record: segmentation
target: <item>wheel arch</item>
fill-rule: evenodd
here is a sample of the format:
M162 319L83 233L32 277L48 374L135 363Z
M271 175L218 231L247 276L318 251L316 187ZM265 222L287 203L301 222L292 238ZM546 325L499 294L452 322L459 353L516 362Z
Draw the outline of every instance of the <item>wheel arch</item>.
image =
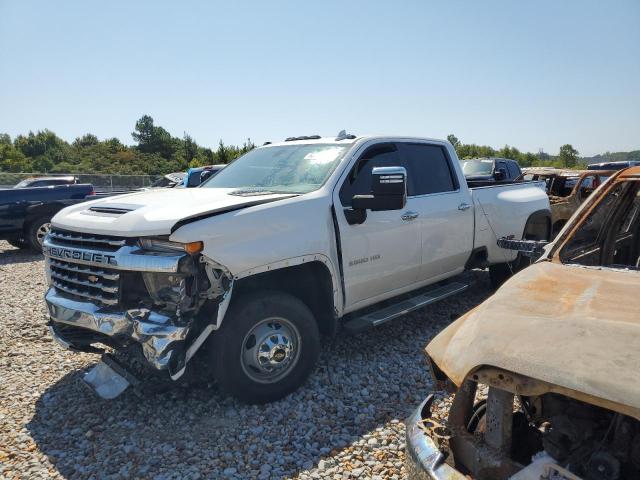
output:
M547 209L542 209L534 212L528 217L524 227L522 239L550 240L552 229L552 218L551 211Z
M50 203L34 206L28 209L25 216L24 224L23 228L27 228L27 225L40 217L48 217L52 218L61 210L65 207L65 205L57 202L53 203Z
M314 255L307 257L302 257L263 267L258 270L253 270L244 275L235 276L232 302L243 294L264 289L284 291L300 299L313 313L321 333L331 335L336 334L338 313L340 308L339 285L330 264L319 255Z

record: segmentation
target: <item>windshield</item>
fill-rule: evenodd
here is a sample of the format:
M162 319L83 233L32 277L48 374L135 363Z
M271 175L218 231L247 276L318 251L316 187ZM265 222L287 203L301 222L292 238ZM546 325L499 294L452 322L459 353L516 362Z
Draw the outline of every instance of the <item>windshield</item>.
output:
M24 180L15 185L13 188L24 188L29 186L33 181L34 180L30 180L26 179L28 180Z
M325 144L304 144L267 147L255 149L234 161L213 177L201 185L202 188L233 188L252 191L282 193L306 193L317 189L324 183L335 168L348 146Z
M465 160L461 161L463 172L466 176L475 175L492 175L493 167L493 160L486 159L484 160Z

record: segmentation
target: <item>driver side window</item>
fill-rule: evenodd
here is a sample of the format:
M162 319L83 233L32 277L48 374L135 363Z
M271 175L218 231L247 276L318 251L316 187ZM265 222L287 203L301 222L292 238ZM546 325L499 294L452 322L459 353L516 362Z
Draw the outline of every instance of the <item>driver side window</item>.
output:
M400 166L408 169L405 161L400 158L397 147L394 143L381 143L369 147L361 156L354 166L341 187L339 195L342 205L346 207L351 205L353 195L362 195L369 194L371 190L372 176L372 168L377 167Z

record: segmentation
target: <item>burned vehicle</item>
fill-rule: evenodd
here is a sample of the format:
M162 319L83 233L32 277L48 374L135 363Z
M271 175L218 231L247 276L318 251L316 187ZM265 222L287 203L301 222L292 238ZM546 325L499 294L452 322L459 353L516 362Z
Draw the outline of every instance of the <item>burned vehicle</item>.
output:
M456 393L445 420L431 412L435 396L429 396L407 421L407 465L411 478L454 479L619 479L640 478L640 284L640 167L618 172L582 205L577 213L535 263L510 279L489 299L448 326L425 348L435 384Z
M564 169L530 168L521 175L518 180L529 181L544 181L551 205L553 233L557 234L577 209L601 183L616 172L610 171L572 170Z

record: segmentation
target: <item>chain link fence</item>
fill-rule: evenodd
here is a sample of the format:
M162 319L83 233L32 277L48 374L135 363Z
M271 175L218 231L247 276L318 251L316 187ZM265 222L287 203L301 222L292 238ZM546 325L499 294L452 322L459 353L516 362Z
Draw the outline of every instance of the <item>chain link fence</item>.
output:
M11 188L23 180L36 177L55 177L72 176L76 178L78 183L88 183L93 185L96 192L105 192L132 191L144 188L150 187L153 183L162 178L162 175L118 175L96 174L49 174L27 173L18 173L0 172L0 188Z

